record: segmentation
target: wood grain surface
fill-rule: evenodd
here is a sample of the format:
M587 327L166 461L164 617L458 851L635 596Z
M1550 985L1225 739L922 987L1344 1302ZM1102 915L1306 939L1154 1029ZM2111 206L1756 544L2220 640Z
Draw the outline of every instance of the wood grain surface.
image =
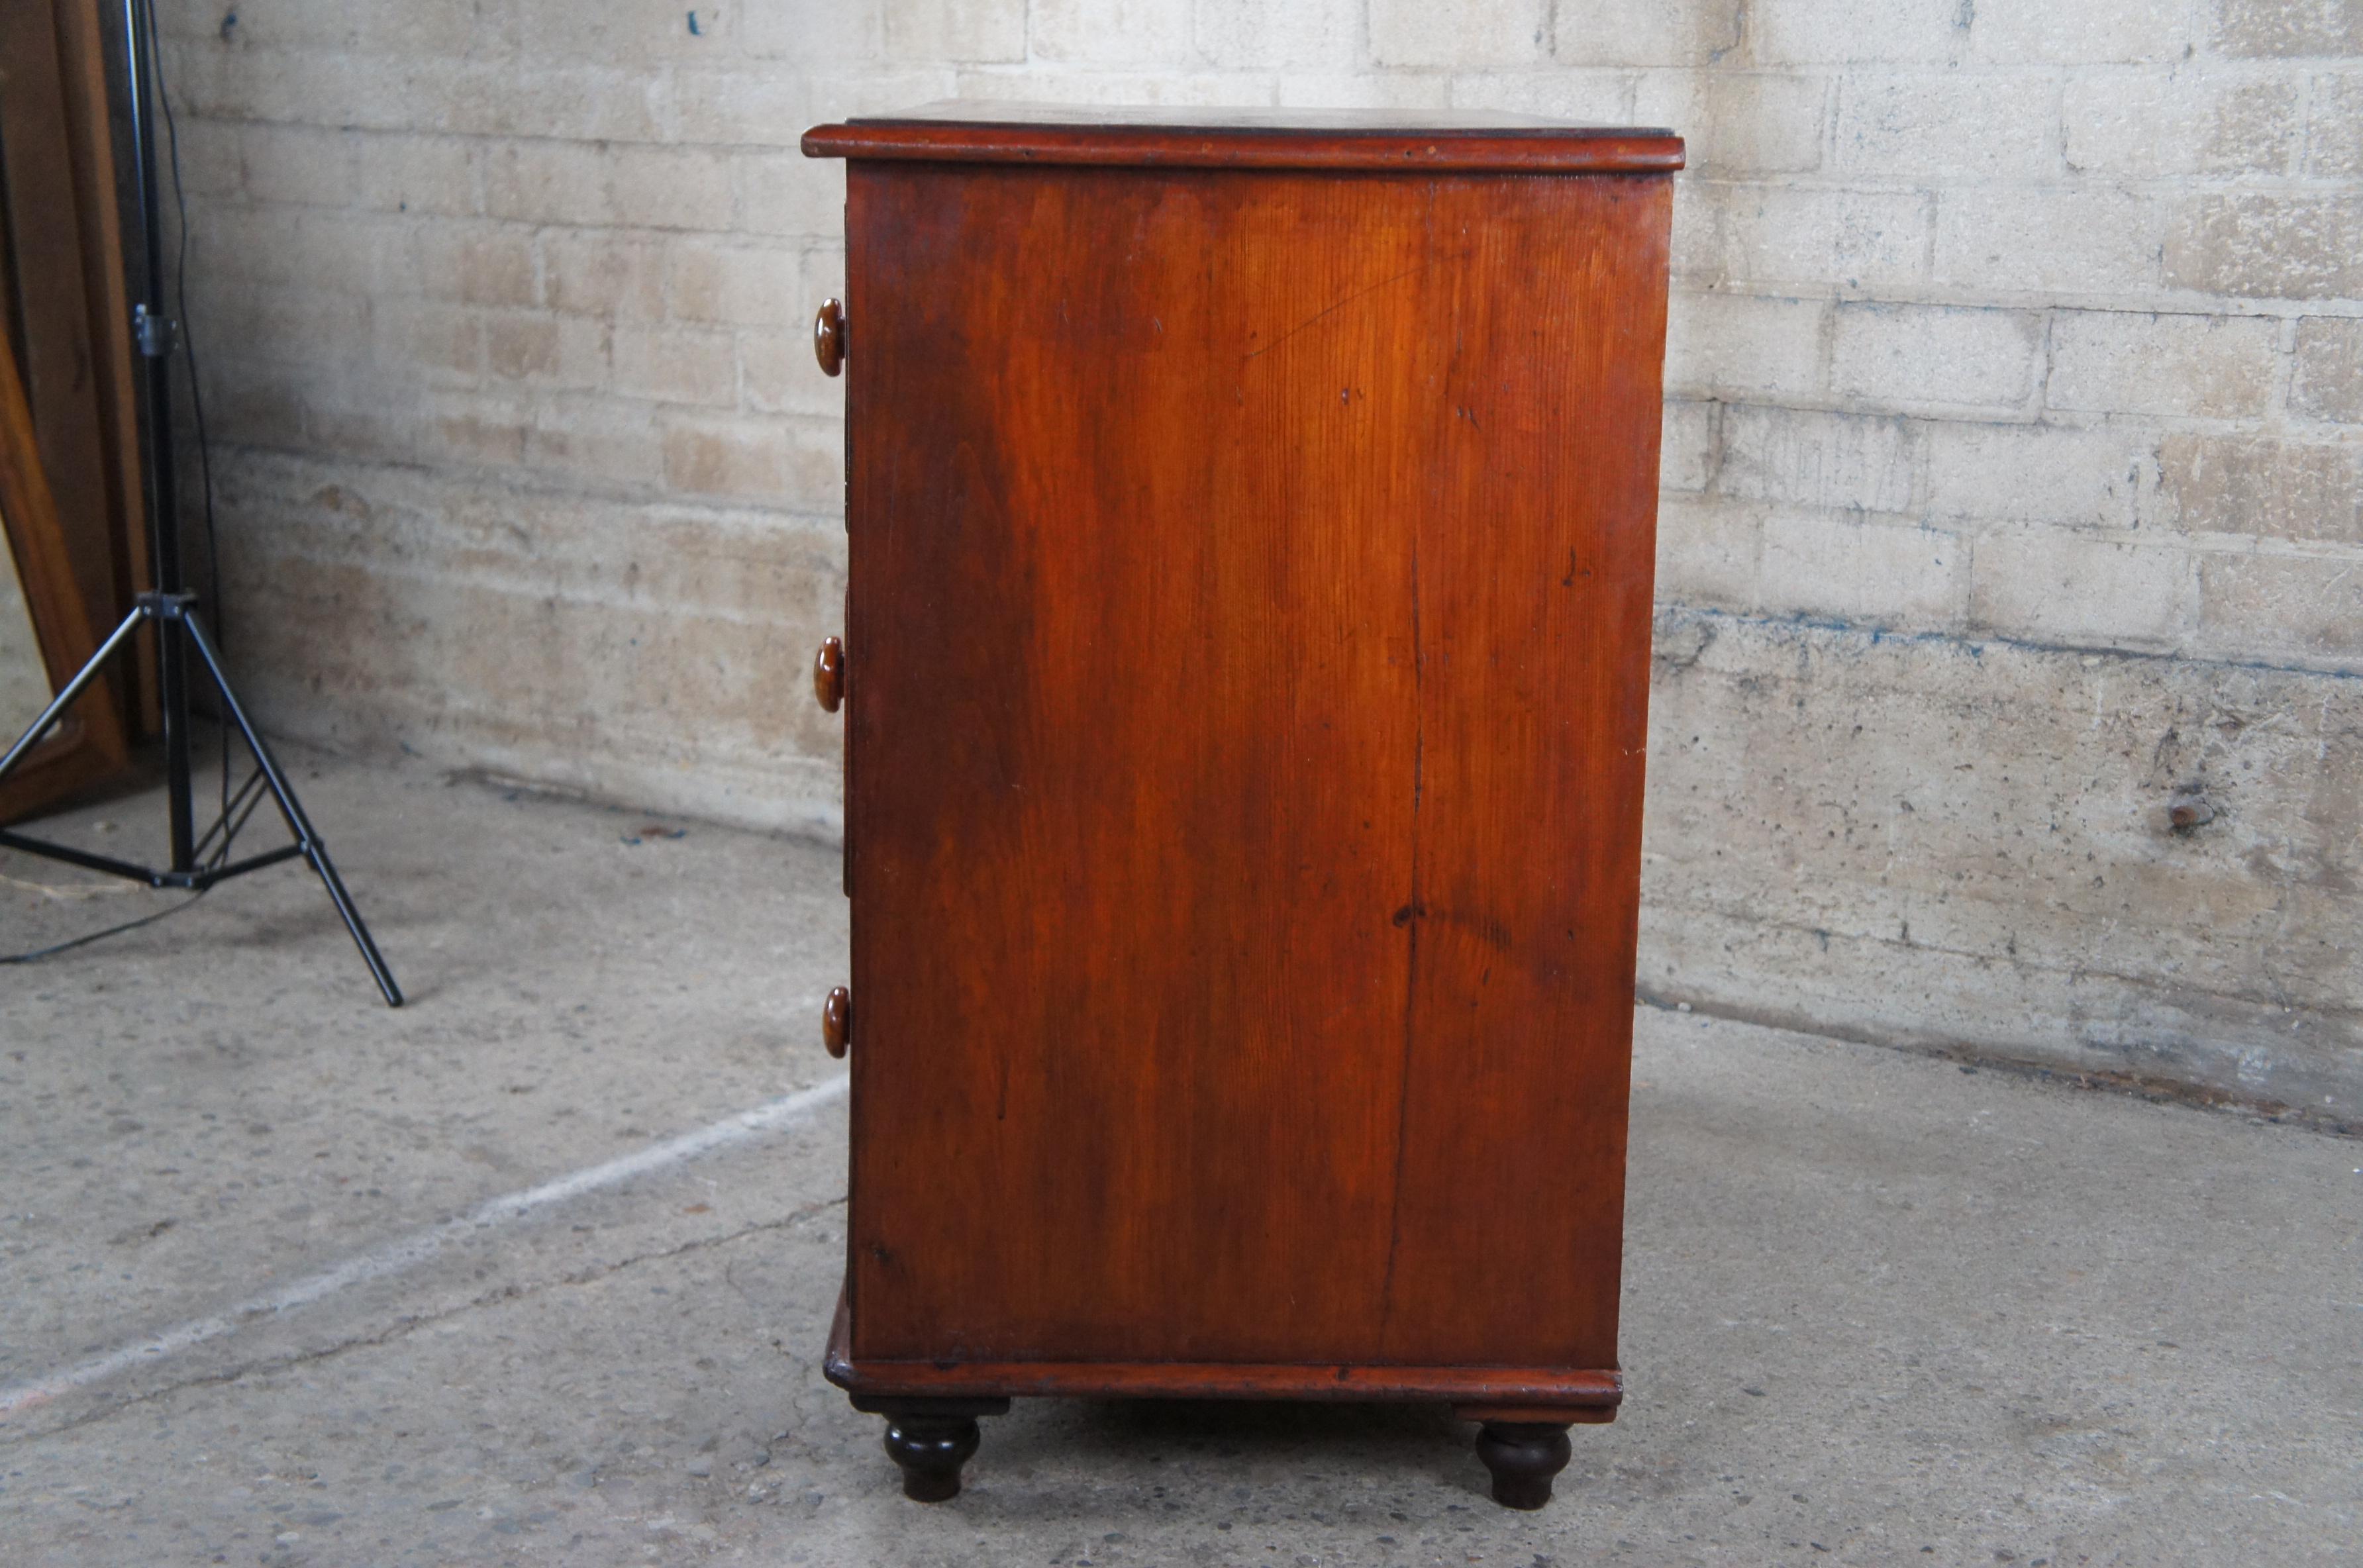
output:
M0 313L0 547L8 548L54 696L94 652L106 630L94 624L74 573L73 561L48 479L5 315ZM104 687L94 684L81 695L41 745L34 748L0 784L0 824L12 823L82 788L122 770L128 761L128 743L115 705ZM6 752L39 712L0 715L0 752Z
M849 175L849 607L847 637L854 1072L849 1363L1018 1364L1614 1369L1670 182L1663 175L1286 172L856 161ZM1567 1381L1456 1397L1583 1404Z
M65 547L85 603L110 606L117 597L116 565L108 535L111 458L100 400L98 358L84 259L82 207L56 16L47 0L19 0L0 9L0 172L17 299L15 324L21 372L50 490L65 529Z
M14 354L47 502L39 545L17 544L18 558L54 557L62 567L26 567L46 657L71 673L96 642L62 630L58 594L74 598L74 623L109 629L150 584L135 376L107 90L105 36L94 0L27 0L0 9L0 322L16 340ZM112 664L62 730L0 788L0 821L19 818L125 765L128 735L154 722L154 667L143 658L127 658ZM96 728L83 722L98 702L113 702L116 713Z

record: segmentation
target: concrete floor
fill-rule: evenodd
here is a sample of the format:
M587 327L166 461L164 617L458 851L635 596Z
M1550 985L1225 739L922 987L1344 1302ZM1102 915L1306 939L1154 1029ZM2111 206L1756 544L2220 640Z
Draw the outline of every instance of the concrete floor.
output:
M384 1010L315 886L298 867L268 871L149 930L0 978L0 1555L9 1564L339 1563L1307 1564L2350 1562L2363 1552L2363 1143L1667 1012L1640 1017L1625 1304L1626 1414L1613 1427L1579 1430L1556 1505L1531 1517L1492 1507L1465 1428L1437 1408L1026 1403L990 1423L965 1496L937 1508L904 1503L877 1435L817 1372L843 1238L843 1096L813 1028L819 995L842 974L846 922L831 850L392 770L297 758L306 796L414 1001ZM0 854L0 949L15 950L121 916L157 894L60 900L21 887L81 878ZM156 828L150 801L76 812L69 835L121 849Z

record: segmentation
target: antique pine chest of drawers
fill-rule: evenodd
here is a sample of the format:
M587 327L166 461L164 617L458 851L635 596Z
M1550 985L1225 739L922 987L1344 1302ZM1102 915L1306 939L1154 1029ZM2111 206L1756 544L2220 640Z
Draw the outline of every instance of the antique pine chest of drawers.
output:
M823 702L845 710L851 973L824 1024L853 1071L848 1268L826 1372L888 1428L911 1496L952 1496L984 1415L1029 1395L1445 1401L1473 1421L1501 1502L1539 1507L1568 1454L1567 1425L1611 1419L1621 1394L1616 1342L1670 193L1683 145L1670 133L1498 119L1243 118L953 105L811 130L806 153L848 159L846 298L822 307L815 341L847 384L849 608L815 668Z

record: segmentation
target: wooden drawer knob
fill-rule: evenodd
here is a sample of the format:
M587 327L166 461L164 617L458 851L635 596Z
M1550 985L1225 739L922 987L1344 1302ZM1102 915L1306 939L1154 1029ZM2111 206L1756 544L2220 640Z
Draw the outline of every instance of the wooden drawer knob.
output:
M830 636L824 639L815 656L813 669L813 687L817 701L824 710L833 713L838 711L843 700L844 672L844 652L840 638Z
M846 356L847 330L843 305L836 298L829 298L823 303L816 313L814 324L814 344L816 359L823 372L831 378L840 375Z
M825 1001L822 1012L822 1038L828 1055L836 1059L846 1056L849 1037L849 992L845 987L831 988Z

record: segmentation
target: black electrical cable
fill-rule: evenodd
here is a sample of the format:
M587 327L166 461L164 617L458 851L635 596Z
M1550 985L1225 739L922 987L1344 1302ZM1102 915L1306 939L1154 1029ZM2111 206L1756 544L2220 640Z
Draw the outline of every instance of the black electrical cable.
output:
M190 228L172 95L165 76L161 49L150 51L157 101L162 114L177 225L173 283L180 342L186 367L200 472L207 558L208 598L216 646L226 651L230 642L222 596L214 485L197 356L186 295L186 272ZM227 727L218 724L220 812L226 825L230 809L230 749ZM150 39L161 39L153 0L142 0ZM231 834L226 833L215 864L226 863ZM170 439L170 432L159 432L158 440Z
M203 897L209 888L199 888L187 898L172 907L45 947L20 953L0 955L0 966L29 964L158 922L184 911Z
M189 241L189 226L181 159L178 149L176 118L160 50L152 60L159 105L166 128L167 160L172 183L177 226L173 286L181 345L185 358L201 477L204 518L207 538L208 575L216 646L227 647L226 618L220 602L220 573L216 521L215 492L195 347L190 325L185 286ZM153 0L143 0L151 37L158 36Z

